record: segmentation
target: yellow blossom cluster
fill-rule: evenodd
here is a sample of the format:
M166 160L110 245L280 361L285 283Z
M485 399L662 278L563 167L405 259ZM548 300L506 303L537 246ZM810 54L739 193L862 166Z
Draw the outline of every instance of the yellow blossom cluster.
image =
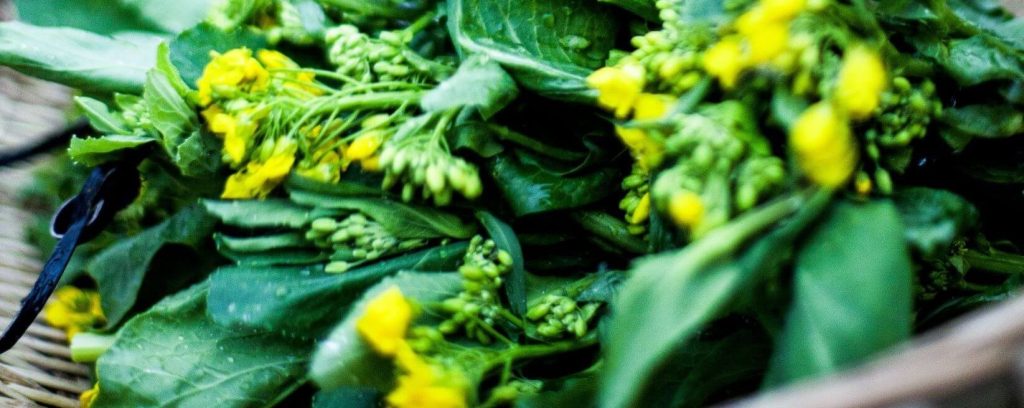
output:
M802 113L791 130L789 141L801 169L811 182L830 188L839 188L848 181L857 167L859 155L857 144L851 129L851 121L866 119L874 113L888 84L888 76L881 57L864 46L857 46L847 49L831 98L813 105ZM871 188L870 181L860 180L856 187L862 194Z
M675 100L672 96L644 92L646 74L644 68L638 64L624 64L623 66L605 67L593 72L586 81L590 87L598 91L598 104L614 113L617 119L632 119L642 121L658 119L667 114ZM663 158L664 147L659 139L646 130L617 126L616 131L621 140L630 150L634 158L644 170L649 170L657 166Z
M397 387L386 396L387 405L397 408L463 408L467 406L466 397L467 383L461 375L429 362L415 352L406 340L406 334L414 316L413 307L398 287L392 286L369 301L356 324L357 331L365 342L376 352L382 356L392 358L401 373L397 381Z
M104 324L106 320L102 310L99 293L91 290L85 290L70 286L65 286L56 290L52 298L42 311L44 319L53 327L65 330L69 339L82 331L94 328Z
M736 31L725 36L705 52L703 62L705 71L717 78L724 88L731 89L737 84L741 74L746 70L760 65L772 63L787 50L790 39L790 27L793 19L808 7L806 0L761 0L736 20L732 28Z

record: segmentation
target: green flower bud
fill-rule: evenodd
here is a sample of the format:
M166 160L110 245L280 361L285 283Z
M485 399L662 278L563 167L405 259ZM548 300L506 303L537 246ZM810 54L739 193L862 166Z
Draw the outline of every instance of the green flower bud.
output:
M343 261L335 261L328 263L325 267L324 271L327 273L331 273L333 274L346 272L350 267L350 263Z

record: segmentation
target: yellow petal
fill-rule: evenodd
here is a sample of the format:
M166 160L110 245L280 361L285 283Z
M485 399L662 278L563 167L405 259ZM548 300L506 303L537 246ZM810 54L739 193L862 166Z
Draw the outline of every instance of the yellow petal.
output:
M709 74L718 78L723 87L727 89L733 88L736 84L740 75L745 68L746 64L743 54L741 38L736 36L729 36L718 42L705 52L703 62L704 68Z
M391 286L368 302L361 317L357 320L356 327L357 331L366 342L378 353L385 356L393 356L398 351L400 344L404 343L405 334L413 317L413 310L411 305L405 298L398 286Z
M836 103L845 109L852 119L863 119L871 115L880 103L881 96L888 83L887 72L881 58L877 53L862 46L858 46L848 50L844 57L842 66L837 81L834 97Z

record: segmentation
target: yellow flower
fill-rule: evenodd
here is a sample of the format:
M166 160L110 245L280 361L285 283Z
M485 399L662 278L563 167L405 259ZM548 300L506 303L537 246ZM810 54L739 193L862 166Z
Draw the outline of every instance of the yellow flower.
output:
M626 64L620 67L604 67L592 73L587 79L587 85L598 91L598 104L611 111L620 119L629 115L637 99L642 92L645 85L645 71L642 65L636 64Z
M229 93L239 91L243 92L260 91L266 89L269 79L269 74L259 61L253 58L251 50L244 48L237 48L221 54L211 50L211 60L205 67L202 75L197 82L199 93L199 103L203 106L209 105L218 94Z
M854 119L863 119L871 115L880 103L881 96L888 83L887 74L884 64L878 54L862 46L858 46L848 50L844 56L842 67L840 71L834 95L836 103L841 107Z
M677 225L681 227L692 229L702 221L705 211L702 199L699 195L693 192L684 190L675 192L670 199L668 211L670 216Z
M295 69L299 68L299 65L285 55L277 51L264 49L257 52L257 60L262 63L265 68L269 70L282 69Z
M632 155L641 168L646 171L652 169L658 165L663 158L663 147L661 143L647 134L644 130L639 129L616 126L616 133L623 142L630 150Z
M749 62L755 64L765 63L774 59L785 51L788 47L789 35L789 23L771 23L761 27L757 33L748 37L747 42L749 49Z
M850 128L848 119L828 102L819 102L803 112L794 125L789 136L790 147L795 154L798 164L808 178L816 184L831 188L837 188L844 184L854 172L858 158L858 150Z
M101 306L100 296L97 291L84 290L71 286L64 286L54 292L53 298L47 303L42 312L45 319L51 326L65 330L69 339L84 330L96 327L106 322Z
M669 95L642 93L636 98L635 106L634 119L643 120L647 120L661 118L667 114L675 101L675 99Z
M226 183L221 198L230 199L245 199L266 197L290 172L295 160L294 155L289 153L274 155L263 163L251 162L243 169L229 177Z
M791 19L804 10L807 7L806 0L761 0L759 6L769 21L778 21Z
M359 161L369 158L378 151L384 140L386 134L382 131L377 130L373 130L365 133L354 140L347 148L345 152L345 157L351 161Z
M384 356L394 356L405 342L404 337L413 316L413 307L405 298L398 286L391 286L368 302L362 315L356 323L356 330L366 342L378 353Z
M370 172L379 172L381 169L379 155L376 155L371 157L364 159L360 161L360 166L363 171Z
M219 107L213 106L203 111L203 116L207 121L210 131L223 138L224 142L223 150L225 156L231 164L236 166L243 161L251 143L259 122L266 113L265 109L256 106L247 108L235 115L224 113Z
M705 52L703 62L704 68L709 74L718 78L724 88L729 89L735 86L740 75L746 66L746 62L743 52L741 37L737 36L729 36L724 38L710 48Z
M97 382L88 390L82 392L79 397L80 404L81 408L90 408L93 404L95 400L99 393L99 383Z
M324 92L312 84L315 79L315 73L308 71L293 71L300 69L300 66L288 57L280 52L271 50L261 50L257 52L257 58L267 70L293 70L289 72L270 73L276 78L281 79L279 83L287 90L297 91L303 94L320 95Z
M404 373L398 378L398 385L386 398L388 406L398 408L467 408L466 397L466 381L460 376L450 372L445 372L442 368L431 365L414 353L411 348L403 341L396 349L396 362Z
M641 197L629 220L631 224L637 225L646 221L650 214L651 200L649 191Z

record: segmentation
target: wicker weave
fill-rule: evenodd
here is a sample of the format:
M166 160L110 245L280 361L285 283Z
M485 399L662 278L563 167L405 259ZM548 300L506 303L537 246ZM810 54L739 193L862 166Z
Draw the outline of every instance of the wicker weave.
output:
M77 395L90 386L88 367L71 362L65 334L37 320L29 329L18 345L0 357L0 407L48 406L65 407L78 407ZM33 164L0 170L0 278L0 324L6 325L19 308L21 299L28 293L42 265L37 250L24 242L25 224L30 218L29 214L15 206L15 194L29 179L29 171ZM20 75L5 69L0 69L0 149L23 144L36 137L65 123L65 111L69 98L67 89Z

